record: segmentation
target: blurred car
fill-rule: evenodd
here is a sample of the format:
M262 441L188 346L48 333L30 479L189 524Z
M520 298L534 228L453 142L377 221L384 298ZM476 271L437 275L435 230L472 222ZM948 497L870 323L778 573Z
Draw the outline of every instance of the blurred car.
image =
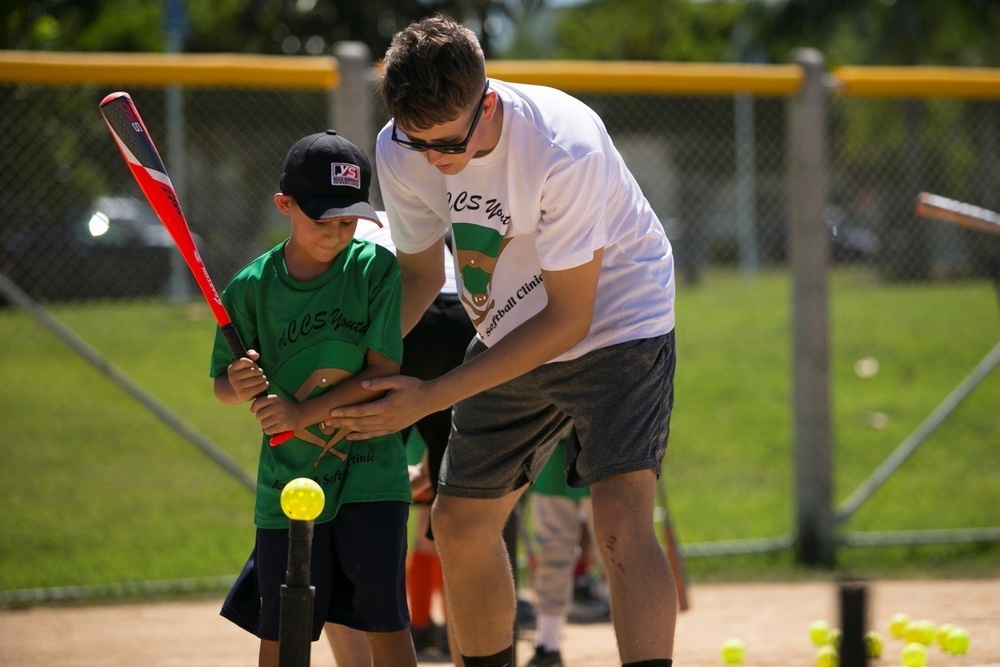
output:
M835 206L828 206L826 210L826 222L831 232L831 258L833 262L840 263L871 261L879 255L880 247L880 240L876 231L865 226L857 220L853 220L843 209Z
M155 296L166 294L172 268L172 256L177 252L171 238L146 201L131 196L101 196L67 224L37 225L20 230L3 241L2 255L6 275L33 298L46 301ZM201 239L195 238L200 249L203 244ZM187 269L181 266L187 281Z

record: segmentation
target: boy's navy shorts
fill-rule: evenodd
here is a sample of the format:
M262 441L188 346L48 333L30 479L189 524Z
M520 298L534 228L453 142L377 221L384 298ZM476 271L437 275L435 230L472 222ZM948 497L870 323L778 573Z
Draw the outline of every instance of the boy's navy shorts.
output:
M315 587L312 641L318 640L325 623L331 622L366 632L395 632L408 628L410 623L405 588L408 503L387 501L343 504L332 521L314 526L311 560L311 585ZM220 615L262 639L277 641L279 637L280 590L285 581L288 551L288 529L258 529L254 550L225 600Z

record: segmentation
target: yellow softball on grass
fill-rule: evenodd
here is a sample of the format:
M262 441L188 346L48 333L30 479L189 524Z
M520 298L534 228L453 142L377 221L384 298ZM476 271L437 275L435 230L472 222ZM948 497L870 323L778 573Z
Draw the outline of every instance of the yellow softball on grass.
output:
M311 521L316 519L323 510L325 503L324 492L317 482L308 478L295 478L283 488L280 497L280 503L283 511L288 518L294 520Z

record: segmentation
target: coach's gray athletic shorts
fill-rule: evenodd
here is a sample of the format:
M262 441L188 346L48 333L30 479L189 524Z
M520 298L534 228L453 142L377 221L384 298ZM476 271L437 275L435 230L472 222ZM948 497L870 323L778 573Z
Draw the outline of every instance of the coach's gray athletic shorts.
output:
M438 493L473 498L499 498L535 480L555 446L570 424L576 427L580 445L566 447L566 477L573 487L583 487L611 476L648 469L659 475L666 448L672 407L675 360L675 339L673 331L660 337L632 341L596 350L576 359L545 364L517 378L459 402L454 406L452 432L442 465ZM466 361L480 354L487 348L477 338L469 345Z

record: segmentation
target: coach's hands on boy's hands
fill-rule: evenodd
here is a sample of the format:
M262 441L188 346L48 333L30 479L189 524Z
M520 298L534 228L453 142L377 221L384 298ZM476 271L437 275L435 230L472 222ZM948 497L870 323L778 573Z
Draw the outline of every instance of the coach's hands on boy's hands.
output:
M361 440L391 434L417 422L420 418L451 405L437 406L430 388L434 382L425 382L409 376L396 375L369 379L362 382L362 387L373 392L388 392L384 397L371 402L330 410L330 418L324 422L324 426L349 430L348 440Z

